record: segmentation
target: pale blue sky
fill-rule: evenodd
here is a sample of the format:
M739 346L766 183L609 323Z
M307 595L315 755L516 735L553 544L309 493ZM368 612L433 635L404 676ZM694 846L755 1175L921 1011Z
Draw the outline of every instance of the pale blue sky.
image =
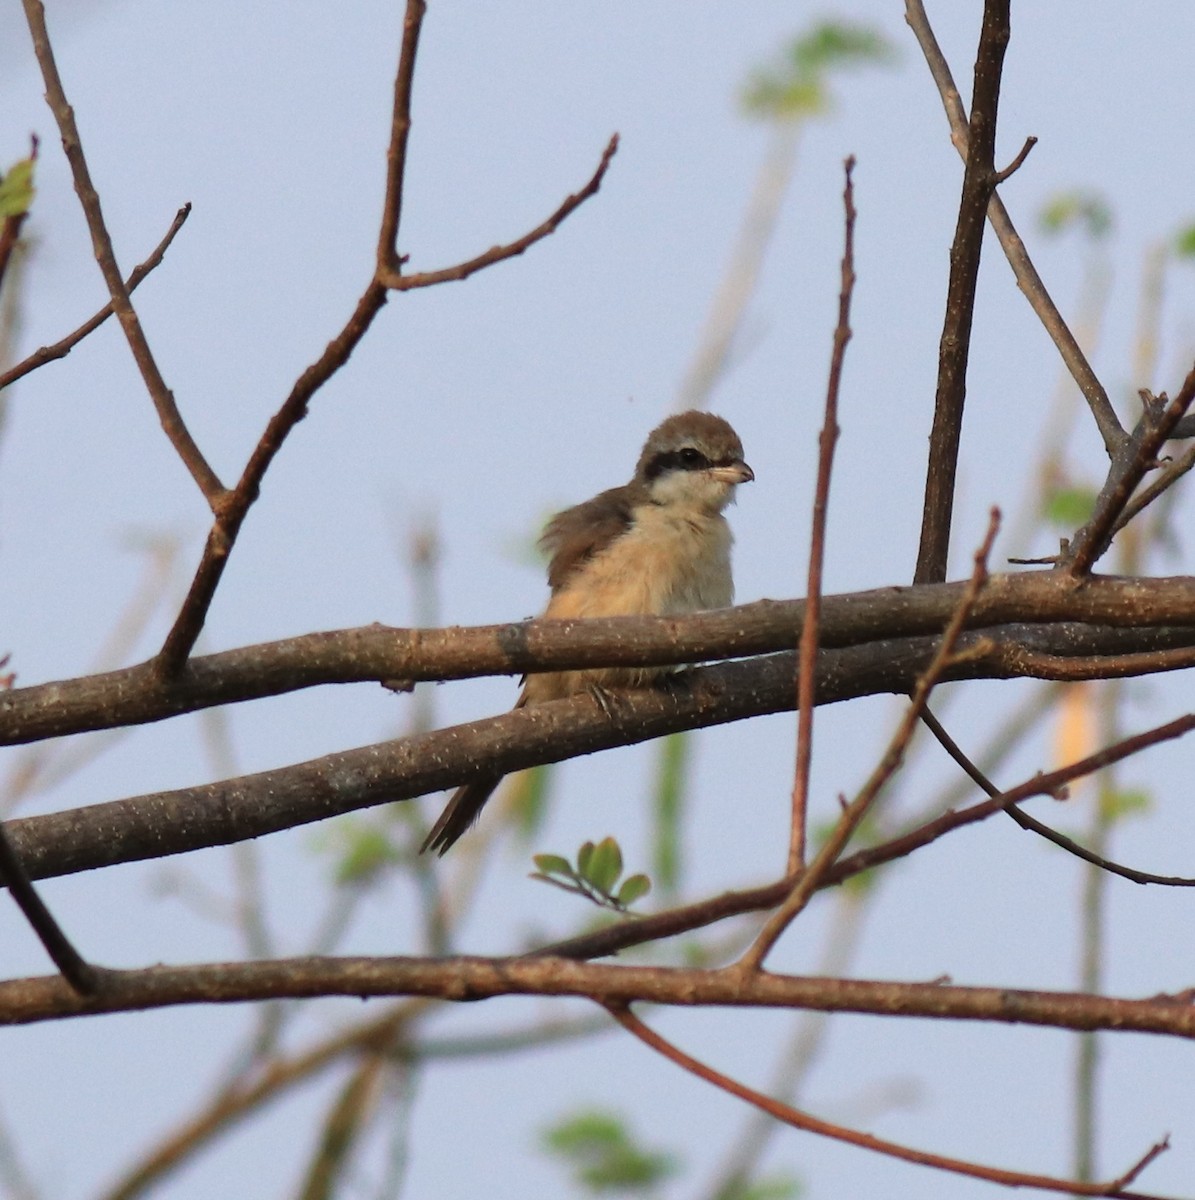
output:
M396 549L413 520L435 513L445 542L443 620L479 624L533 614L545 599L542 578L512 551L547 512L627 479L643 436L672 405L767 141L735 108L745 76L824 10L772 0L571 3L431 0L419 59L402 249L415 269L443 266L528 230L589 177L610 132L623 140L602 192L546 243L468 282L393 298L348 367L316 399L267 478L212 610L204 644L221 649L312 630L412 620L411 589ZM344 321L371 268L401 5L114 1L48 5L62 70L123 266L143 258L187 199L194 215L136 301L161 365L195 436L225 479L234 477L289 385ZM740 600L802 591L811 476L839 281L841 160L857 155L858 284L843 395L826 586L834 592L911 579L949 247L960 173L936 93L896 1L843 0L835 14L878 24L902 52L897 66L839 80L837 113L809 130L738 363L712 404L738 427L757 478L733 512ZM1045 198L1076 185L1099 189L1115 211L1113 301L1095 365L1118 402L1135 386L1176 387L1192 339L1192 279L1174 272L1157 380L1131 378L1135 292L1145 251L1195 215L1190 64L1195 8L1158 2L1132 6L1017 5L1001 113L1000 159L1035 133L1040 145L1002 193L1060 307L1070 312L1082 273L1078 242L1046 243L1033 220ZM194 563L207 525L199 495L162 434L118 330L114 325L14 389L0 447L0 629L22 684L84 672L143 569L129 534L170 531ZM738 1107L614 1036L592 1045L438 1071L422 1086L412 1138L409 1196L558 1195L559 1171L532 1151L536 1129L567 1105L626 1105L649 1140L687 1153L699 1180L742 1115ZM231 1028L249 1029L250 1012L191 1009L7 1032L0 1103L48 1196L87 1198L205 1093ZM814 1110L842 1118L877 1080L919 1078L919 1103L869 1123L876 1134L1009 1166L1066 1172L1072 1039L1059 1033L842 1019L806 1100ZM857 975L1066 988L1075 983L1077 866L1005 823L954 837L892 872L864 939ZM989 240L977 314L952 573L963 570L993 502L1014 513L1058 371L1056 357ZM0 163L19 158L33 129L44 139L21 348L55 340L103 303L103 290L15 3L0 12ZM783 863L794 720L788 716L702 733L687 853L702 894L773 875ZM234 938L153 892L161 865L56 881L46 892L86 952L116 965L239 954ZM1167 1129L1176 1147L1149 1172L1146 1190L1180 1192L1195 1174L1189 1046L1109 1037L1105 1170L1117 1172ZM402 728L408 701L364 685L288 697L233 713L238 770L254 770L381 739ZM169 1198L291 1195L319 1094L310 1090L280 1106L160 1191ZM1136 995L1189 986L1193 897L1112 883L1110 992ZM196 720L144 729L25 810L56 809L210 778ZM615 832L633 861L644 853L643 787L651 751L624 751L569 766L543 849ZM767 1161L800 1174L813 1198L911 1194L965 1200L995 1191L784 1133ZM1191 749L1180 744L1125 772L1155 788L1156 813L1118 834L1117 857L1157 872L1190 873L1195 858L1183 791ZM525 878L525 861L496 854L465 949L505 950L530 929L569 930L581 914ZM878 699L819 716L815 791L823 819L873 762L895 708ZM758 1085L785 1026L779 1015L682 1014L654 1017L685 1046ZM261 844L283 952L301 951L320 911L311 899L326 870L306 829ZM369 904L347 948L367 953L410 949L411 895L397 888ZM965 92L980 5L953 0L928 6ZM437 719L446 723L500 711L515 695L508 679L438 688ZM1134 686L1137 727L1178 714L1189 702L1182 679ZM1014 688L987 683L958 694L955 731L966 742ZM532 1016L534 1003L507 1001L444 1014L442 1028L464 1031ZM44 969L40 951L7 908L0 913L6 974ZM777 953L777 966L807 970L817 953L818 914ZM932 752L902 789L910 806L951 772ZM209 851L181 864L223 887L227 856ZM316 1003L299 1023L310 1032L359 1009ZM1100 445L1085 429L1072 461L1102 472ZM1050 762L1044 735L1005 783ZM168 623L164 611L130 657L152 654ZM1041 808L1054 823L1078 829L1082 815ZM1002 542L1004 555L1049 550Z

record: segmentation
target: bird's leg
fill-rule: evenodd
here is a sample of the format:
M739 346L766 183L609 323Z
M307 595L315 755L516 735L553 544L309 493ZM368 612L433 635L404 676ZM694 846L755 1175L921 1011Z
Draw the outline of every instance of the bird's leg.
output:
M586 690L607 718L612 722L616 722L619 714L615 711L616 697L610 690L595 682L587 682Z

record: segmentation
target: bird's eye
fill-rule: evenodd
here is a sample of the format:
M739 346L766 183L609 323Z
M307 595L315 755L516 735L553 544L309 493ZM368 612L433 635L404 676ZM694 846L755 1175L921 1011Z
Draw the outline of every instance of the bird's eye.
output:
M693 469L705 465L706 460L704 455L699 451L692 447L685 447L679 451L678 458L683 467L689 469Z

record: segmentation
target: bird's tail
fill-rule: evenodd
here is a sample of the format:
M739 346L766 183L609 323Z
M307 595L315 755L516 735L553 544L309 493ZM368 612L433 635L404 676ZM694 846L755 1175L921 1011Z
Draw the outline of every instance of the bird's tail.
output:
M502 780L502 775L487 775L462 786L452 796L444 810L431 829L419 852L433 851L442 856L468 829L476 820L482 809Z

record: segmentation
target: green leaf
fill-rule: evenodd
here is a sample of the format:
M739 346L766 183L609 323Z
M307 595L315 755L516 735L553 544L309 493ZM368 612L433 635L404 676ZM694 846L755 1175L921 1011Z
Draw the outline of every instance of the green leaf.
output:
M635 874L627 878L620 886L616 898L619 903L625 907L629 907L649 893L652 885L649 877L644 874Z
M1052 525L1068 530L1074 530L1084 525L1093 513L1098 493L1094 489L1080 486L1059 488L1046 496L1043 505L1043 515Z
M22 216L29 211L35 192L33 179L34 167L34 159L30 157L18 161L0 180L0 219Z
M586 866L580 872L594 888L605 894L609 894L622 872L623 864L621 850L616 840L611 837L606 837L597 845Z
M802 1190L798 1181L792 1176L785 1174L776 1174L755 1180L735 1180L717 1194L716 1200L795 1200Z
M751 74L743 95L743 105L748 115L775 120L795 120L821 113L830 107L828 76L833 71L864 65L891 63L897 55L892 44L875 26L825 20L791 41L781 62L776 66L758 69Z
M351 826L342 826L339 832L344 843L335 868L335 882L340 885L361 884L370 881L385 867L398 861L400 855L383 830L377 827L356 822Z
M594 843L590 841L586 841L580 848L577 855L577 874L588 879L590 872L590 866L596 849Z
M1057 194L1046 203L1039 212L1039 225L1043 232L1052 235L1059 235L1076 226L1092 240L1098 240L1110 233L1113 223L1112 212L1106 201L1097 193L1089 191L1075 190Z
M678 733L662 739L655 788L654 807L655 819L653 853L653 873L664 895L674 895L679 885L680 865L680 834L687 770L691 757L692 741L688 734Z
M580 1113L561 1122L543 1133L544 1146L572 1167L575 1179L593 1193L616 1191L647 1191L676 1171L676 1163L671 1155L647 1149L637 1144L624 1121L613 1114L594 1111Z
M1144 815L1152 808L1152 796L1146 789L1122 789L1118 790L1104 789L1100 796L1100 813L1104 820L1110 823L1132 816Z
M547 808L553 774L552 764L545 764L519 772L508 784L509 805L513 814L518 836L525 843L534 837L542 827Z
M1174 251L1177 258L1188 258L1195 257L1195 224L1191 224L1180 230L1174 241Z
M573 874L572 866L564 856L549 853L533 854L533 860L539 871L546 875L563 875L571 878Z

